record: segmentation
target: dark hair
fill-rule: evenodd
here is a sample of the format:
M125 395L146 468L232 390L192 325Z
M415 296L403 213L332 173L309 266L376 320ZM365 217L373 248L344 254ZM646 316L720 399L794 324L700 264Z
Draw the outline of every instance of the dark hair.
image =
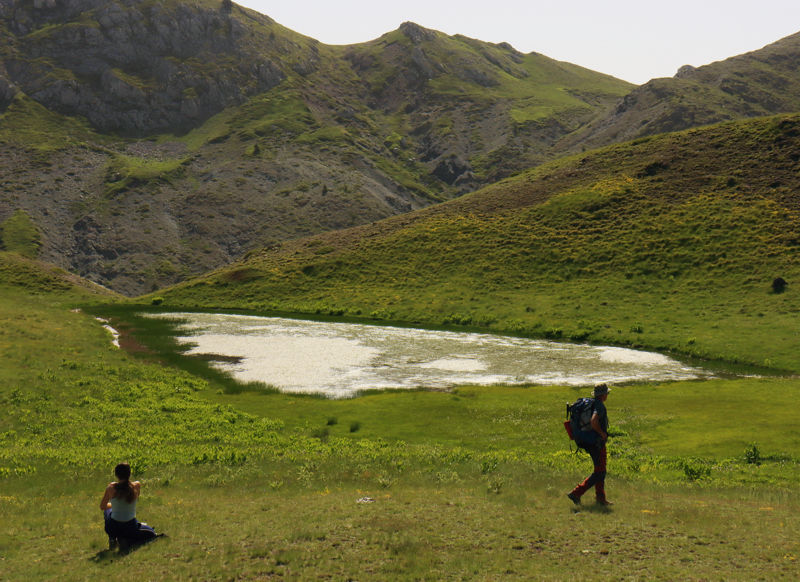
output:
M132 503L135 499L135 492L130 482L131 469L129 463L120 463L115 467L114 472L119 481L115 485L115 493L114 497L124 498L127 503Z

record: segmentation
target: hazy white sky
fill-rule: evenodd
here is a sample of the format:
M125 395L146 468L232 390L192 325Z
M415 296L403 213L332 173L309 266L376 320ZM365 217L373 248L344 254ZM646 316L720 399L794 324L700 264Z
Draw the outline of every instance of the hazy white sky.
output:
M377 0L234 0L269 16L286 27L327 44L353 44L374 39L408 21L450 34L460 34L490 42L508 42L522 52L538 52L555 59L569 62L639 84L656 77L672 76L684 63L698 66L760 48L800 30L800 0L665 0L661 2L646 0L404 0L388 2Z

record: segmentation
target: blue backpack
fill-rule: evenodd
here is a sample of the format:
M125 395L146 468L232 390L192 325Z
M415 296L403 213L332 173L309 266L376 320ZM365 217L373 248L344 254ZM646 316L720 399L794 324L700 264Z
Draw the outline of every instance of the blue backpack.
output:
M571 440L575 440L577 445L581 446L580 432L587 432L591 430L591 420L595 407L595 398L584 397L577 400L572 404L567 403L566 408L567 419L564 423L565 428L568 435Z

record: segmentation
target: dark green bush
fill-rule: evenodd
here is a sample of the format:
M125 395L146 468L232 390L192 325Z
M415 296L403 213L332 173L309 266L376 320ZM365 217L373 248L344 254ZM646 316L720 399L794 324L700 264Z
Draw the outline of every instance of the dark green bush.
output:
M761 465L761 454L756 443L751 443L745 450L745 461L749 464Z
M772 291L777 294L782 293L787 289L788 283L782 277L778 277L773 280L772 285Z

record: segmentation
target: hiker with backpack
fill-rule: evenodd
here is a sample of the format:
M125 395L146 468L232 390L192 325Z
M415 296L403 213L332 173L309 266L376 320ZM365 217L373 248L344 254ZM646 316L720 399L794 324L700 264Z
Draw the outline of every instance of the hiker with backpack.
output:
M567 496L576 505L580 505L581 496L594 486L596 502L601 505L607 506L612 504L606 498L604 485L606 474L606 443L608 436L608 418L605 404L610 390L606 384L600 384L593 389L593 398L581 398L574 404L568 407L570 418L568 430L579 448L586 450L591 457L594 467L593 473L576 486Z
M141 485L139 481L130 482L131 470L129 463L120 463L115 467L114 472L118 480L111 483L107 486L100 504L100 508L104 514L105 528L109 541L109 551L119 546L124 551L135 545L147 542L155 538L156 534L153 528L144 523L140 523L136 518L136 506L141 490Z

